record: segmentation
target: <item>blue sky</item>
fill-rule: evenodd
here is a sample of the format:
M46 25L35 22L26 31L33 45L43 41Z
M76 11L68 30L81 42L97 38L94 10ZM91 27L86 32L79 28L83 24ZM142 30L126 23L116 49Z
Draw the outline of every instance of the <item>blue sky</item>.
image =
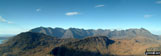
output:
M27 31L33 28L41 26L48 27L61 27L66 29L71 27L89 29L99 29L97 28L106 29L119 29L138 28L144 28L152 32L152 33L161 35L161 0L0 0L0 34L18 34L18 33Z

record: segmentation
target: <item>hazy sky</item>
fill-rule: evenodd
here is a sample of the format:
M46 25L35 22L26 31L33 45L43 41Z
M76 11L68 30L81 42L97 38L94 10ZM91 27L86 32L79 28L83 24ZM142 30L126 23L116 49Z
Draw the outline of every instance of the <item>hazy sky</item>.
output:
M138 28L144 28L150 30L152 33L161 35L161 0L0 0L0 34L15 34L26 31L33 28L41 26L48 27L61 27L67 29L65 28L73 27L77 28L94 29L102 28L103 29L119 29Z

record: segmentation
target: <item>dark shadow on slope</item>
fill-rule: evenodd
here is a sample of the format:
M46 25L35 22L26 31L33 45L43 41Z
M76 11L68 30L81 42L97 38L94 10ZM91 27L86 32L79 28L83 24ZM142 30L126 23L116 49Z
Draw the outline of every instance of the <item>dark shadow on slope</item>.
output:
M107 38L108 37L102 36L97 36L93 37L89 37L75 42L71 42L67 44L54 48L50 53L51 54L55 56L109 56L107 54L109 53L101 54L101 51L103 51L107 50L107 48L109 45L110 44L114 43L114 41Z
M70 48L64 47L66 46L60 46L62 47L57 47L53 49L53 50L49 53L55 56L109 56L107 55L102 55L98 52L93 52L82 50L78 50Z

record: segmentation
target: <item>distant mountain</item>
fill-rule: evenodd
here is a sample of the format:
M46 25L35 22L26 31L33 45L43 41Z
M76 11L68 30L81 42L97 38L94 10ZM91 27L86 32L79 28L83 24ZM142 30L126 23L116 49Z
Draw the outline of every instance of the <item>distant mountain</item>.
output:
M131 38L139 36L148 37L152 38L151 37L153 38L160 39L160 37L151 33L147 30L143 28L139 29L134 29L120 30L112 30L114 31L108 30L99 29L97 30L91 29L89 30L74 28L65 29L61 28L51 28L40 27L33 29L28 32L31 32L44 33L44 34L57 37L62 38L74 38L81 39L85 37L92 36L106 36L110 38L128 38L126 37Z
M80 39L88 36L92 36L93 35L92 31L90 31L82 29L72 28L70 28L67 30L66 31L63 36L65 36L61 38L70 38L68 37L76 38Z
M127 38L132 37L142 36L145 37L158 37L158 36L151 33L147 30L143 28L139 29L133 29L121 30L119 31L115 30L109 33L108 36L111 37L120 37L118 38L124 37L122 38L127 37L129 37Z
M65 30L61 28L54 28L54 29L49 27L49 28L42 27L38 27L38 28L31 29L29 32L44 33L42 34L44 34L57 37L62 37L64 34L66 30Z

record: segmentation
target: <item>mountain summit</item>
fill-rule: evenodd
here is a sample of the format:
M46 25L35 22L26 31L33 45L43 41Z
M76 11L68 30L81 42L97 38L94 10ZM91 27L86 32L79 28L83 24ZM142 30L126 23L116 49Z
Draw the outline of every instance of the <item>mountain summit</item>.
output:
M88 30L75 28L64 29L62 28L52 28L48 27L48 28L43 27L39 27L37 28L31 29L29 32L43 33L47 35L53 36L61 38L74 38L81 39L85 37L92 36L106 36L110 38L125 38L129 37L128 38L140 36L145 37L152 37L157 38L160 36L157 36L151 33L147 30L143 28L139 29L134 29L120 30L112 30L114 31L109 30L105 29L107 30L102 29L98 29L96 30L92 29Z

